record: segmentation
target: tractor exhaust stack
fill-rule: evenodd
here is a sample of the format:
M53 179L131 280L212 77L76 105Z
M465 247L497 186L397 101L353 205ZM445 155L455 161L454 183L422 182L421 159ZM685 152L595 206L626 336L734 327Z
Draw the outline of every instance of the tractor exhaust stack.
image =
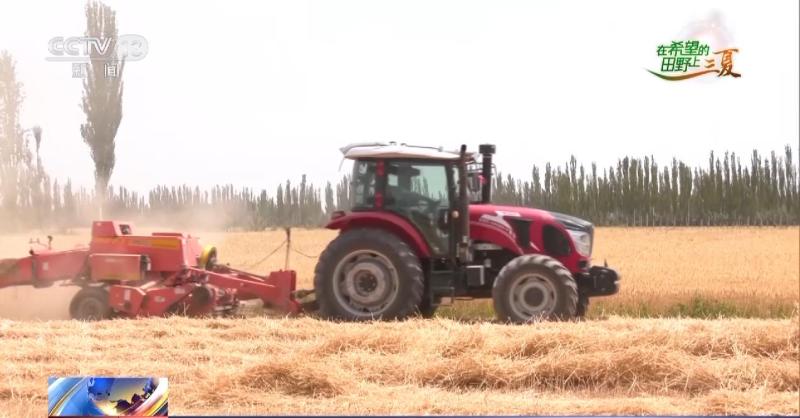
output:
M479 146L479 152L482 156L482 172L481 174L485 183L481 189L482 195L481 201L486 204L491 203L491 191L493 167L492 162L492 156L496 151L495 145L491 144L483 144Z
M456 244L454 247L456 250L456 258L463 264L468 264L471 260L471 255L469 249L469 202L468 195L466 162L467 160L467 149L466 145L462 145L460 151L461 164L459 164L459 170L458 174L459 178L459 196L461 196L460 202L457 213L459 214L458 218L453 220L458 223L455 236Z

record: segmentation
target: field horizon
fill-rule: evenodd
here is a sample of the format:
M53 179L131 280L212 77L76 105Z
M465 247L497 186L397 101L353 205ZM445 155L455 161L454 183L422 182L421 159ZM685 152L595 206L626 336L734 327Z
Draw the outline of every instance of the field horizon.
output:
M728 317L757 318L790 318L800 305L800 227L598 227L596 234L593 257L595 265L606 262L621 274L620 291L618 295L591 299L589 318L600 318L610 315L633 317L682 317L705 318ZM284 230L275 229L256 232L184 231L200 238L202 243L217 245L221 261L234 267L262 274L285 267L285 248L267 256L285 240ZM19 319L67 319L67 305L78 288L55 285L44 289L25 287L0 289L0 318ZM337 232L323 229L293 228L289 268L297 271L299 288L311 289L316 258ZM494 316L490 300L458 301L441 309L438 314L452 319L489 320ZM26 256L28 238L35 235L21 233L0 235L0 258ZM65 235L54 234L54 248L66 249L89 241L89 229L81 229ZM143 227L139 233L175 229Z

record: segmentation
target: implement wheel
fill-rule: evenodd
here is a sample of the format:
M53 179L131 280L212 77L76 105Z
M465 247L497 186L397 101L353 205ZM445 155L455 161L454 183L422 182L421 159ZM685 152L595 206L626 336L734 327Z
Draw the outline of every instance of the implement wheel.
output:
M565 320L574 318L579 312L579 300L576 282L569 271L558 261L546 255L523 255L512 260L500 271L494 283L493 292L494 307L498 318L502 321L514 323L524 323L542 320Z
M80 290L73 298L70 304L70 316L74 319L89 321L108 319L112 317L113 312L109 304L109 295L107 289L99 287L85 287Z
M360 321L376 319L401 319L415 314L422 300L424 285L424 277L419 259L406 243L394 235L383 230L364 228L344 232L331 242L321 255L315 270L315 294L320 310L320 315L326 318L353 321Z

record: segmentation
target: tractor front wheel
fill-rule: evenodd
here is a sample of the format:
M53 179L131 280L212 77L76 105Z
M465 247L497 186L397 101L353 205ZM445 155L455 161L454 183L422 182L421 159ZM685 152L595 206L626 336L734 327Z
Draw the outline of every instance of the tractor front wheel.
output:
M354 321L360 321L376 319L402 319L415 314L422 300L424 285L424 277L419 259L406 243L394 235L383 230L364 228L344 232L331 242L321 255L315 270L314 286L320 315L327 318Z
M108 319L112 317L113 311L109 304L109 295L107 289L100 287L84 287L74 296L70 304L70 316L74 319L89 321Z
M504 322L523 323L541 320L564 320L574 318L578 312L579 300L576 282L569 271L559 261L544 255L523 255L512 260L500 271L494 283L493 292L493 299L495 311L499 319Z

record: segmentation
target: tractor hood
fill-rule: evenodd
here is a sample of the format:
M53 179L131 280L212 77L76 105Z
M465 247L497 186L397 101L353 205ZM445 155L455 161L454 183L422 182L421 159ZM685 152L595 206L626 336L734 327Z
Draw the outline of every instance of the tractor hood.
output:
M550 223L557 222L563 225L566 229L590 232L593 228L593 224L587 221L570 215L539 209L516 206L511 206L488 204L472 204L469 209L470 213L470 220L477 221L484 217L496 217L503 218L507 217L518 218L522 218L536 222Z
M593 224L585 220L573 216L555 212L549 212L552 216L562 224L566 229L571 230L589 232L591 233L593 229Z
M594 231L594 227L592 223L576 217L546 210L523 207L488 204L472 204L469 208L469 218L474 228L470 228L470 238L475 240L486 241L510 248L516 243L523 251L539 248L557 256L563 251L556 249L560 244L552 238L548 238L548 225L560 230L569 241L575 255L561 260L573 272L586 266L587 259L591 255ZM498 234L489 233L488 230L497 230ZM567 251L562 253L566 256L572 251Z
M516 206L510 206L491 204L471 204L469 208L471 220L477 220L484 216L515 217L528 219L534 221L553 221L554 217L552 213L545 210Z

